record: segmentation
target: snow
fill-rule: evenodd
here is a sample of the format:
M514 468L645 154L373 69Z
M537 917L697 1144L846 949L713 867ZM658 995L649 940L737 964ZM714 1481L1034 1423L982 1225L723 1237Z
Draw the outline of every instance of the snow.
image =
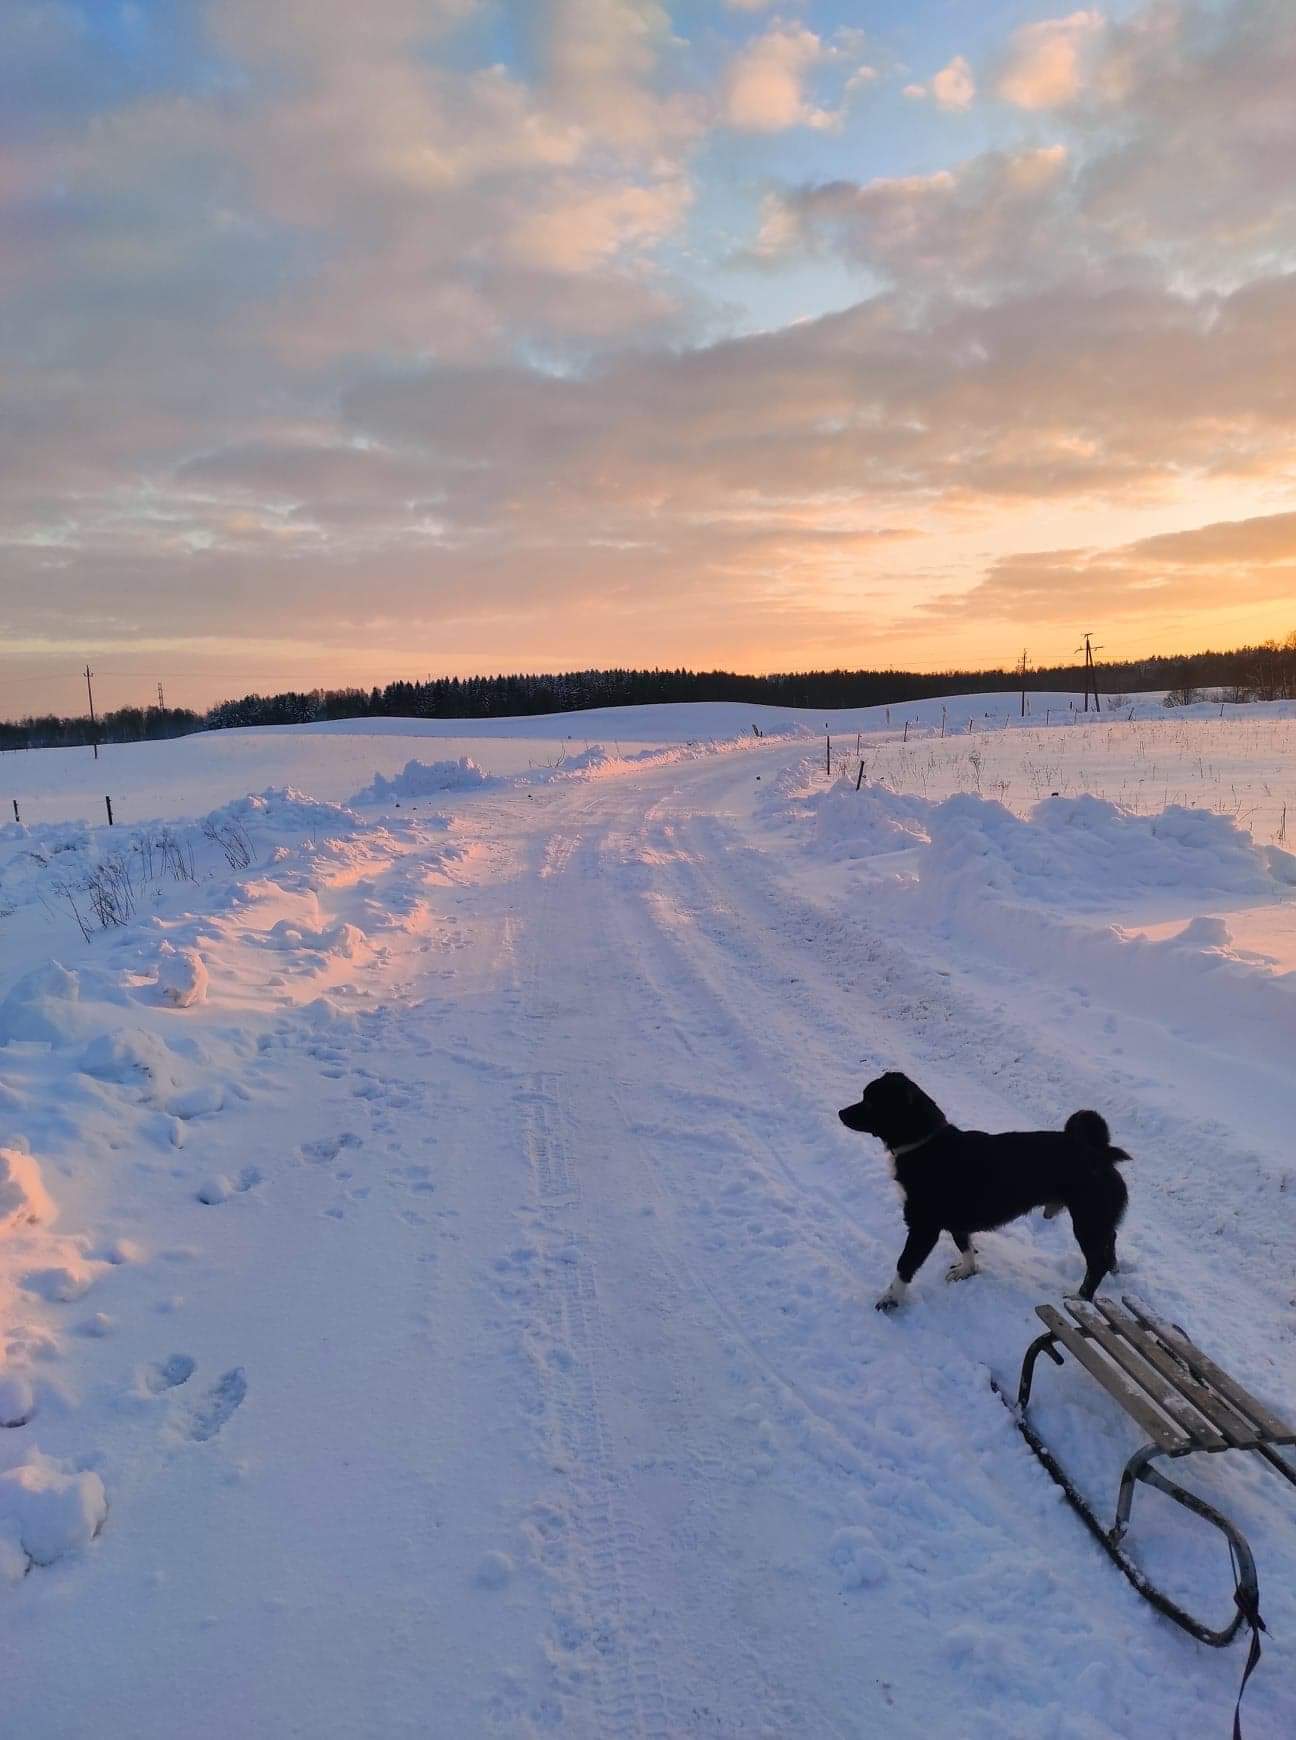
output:
M1023 1221L981 1240L981 1273L949 1288L937 1253L892 1321L871 1310L902 1242L886 1157L834 1115L873 1073L903 1067L961 1123L1048 1127L1094 1105L1133 1155L1120 1284L1149 1298L1282 1413L1296 1408L1291 1058L1296 1032L1296 877L1281 815L1293 792L1296 708L1171 710L1137 698L1133 718L1020 723L1002 695L836 715L675 707L536 721L408 722L223 734L81 756L63 750L16 757L45 810L0 831L0 1700L16 1733L411 1735L1057 1736L1064 1740L1226 1732L1243 1654L1202 1649L1137 1600L1057 1497L987 1382L1014 1379L1040 1303L1075 1287L1083 1267L1064 1219ZM1273 1471L1235 1455L1199 1460L1184 1476L1250 1536L1270 1630L1243 1716L1249 1737L1295 1727L1296 1516ZM1104 1512L1137 1436L1101 1390L1071 1365L1038 1373L1037 1422ZM1225 1555L1191 1517L1140 1491L1130 1545L1175 1597L1222 1621L1231 1599ZM130 909L101 925L84 890L127 866ZM128 826L99 826L88 795L112 768Z
M58 1044L68 1035L73 1012L70 1006L78 1002L80 989L79 976L51 959L48 963L26 975L10 988L0 1005L0 1040L7 1044L17 1041Z
M54 1458L43 1455L33 1443L25 1461L0 1472L0 1577L15 1583L31 1565L46 1566L90 1542L102 1526L108 1512L102 1481L95 1472L71 1470Z
M35 1410L35 1396L31 1382L25 1375L14 1373L0 1373L0 1428L15 1428L27 1424Z
M194 948L178 948L165 940L159 944L156 983L160 997L177 1008L188 1008L205 1000L209 984L209 975L201 955Z
M37 1164L30 1155L13 1148L0 1148L0 1230L11 1231L18 1226L36 1224L53 1219L53 1206L44 1190Z
M352 804L359 805L383 803L396 799L410 799L434 795L442 792L478 788L487 783L487 776L476 762L466 755L454 760L441 760L429 764L412 757L400 772L389 780L380 774L365 788L351 799Z

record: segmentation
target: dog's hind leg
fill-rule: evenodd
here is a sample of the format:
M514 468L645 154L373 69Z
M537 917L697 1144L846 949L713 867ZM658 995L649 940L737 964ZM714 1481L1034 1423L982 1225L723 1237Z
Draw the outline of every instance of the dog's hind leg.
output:
M1077 1237L1086 1260L1086 1273L1080 1289L1080 1298L1092 1300L1098 1288L1108 1273L1116 1270L1115 1234L1105 1231L1084 1237L1077 1231Z
M946 1282L956 1282L970 1277L978 1272L977 1253L968 1234L952 1231L951 1235L961 1255L959 1260L946 1271Z
M1086 1272L1080 1292L1082 1298L1091 1299L1107 1274L1116 1269L1116 1234L1128 1202L1128 1194L1123 1181L1113 1166L1108 1166L1092 1188L1078 1201L1069 1204L1073 1231L1086 1261Z

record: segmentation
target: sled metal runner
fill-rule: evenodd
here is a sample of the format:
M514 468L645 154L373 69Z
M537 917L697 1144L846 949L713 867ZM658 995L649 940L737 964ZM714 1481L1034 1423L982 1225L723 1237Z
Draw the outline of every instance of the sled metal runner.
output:
M1050 1304L1035 1307L1046 1331L1031 1344L1024 1357L1015 1403L994 1383L1027 1442L1097 1540L1138 1592L1163 1614L1203 1643L1221 1647L1231 1642L1245 1622L1253 1631L1251 1668L1258 1657L1259 1595L1255 1562L1247 1541L1234 1524L1205 1500L1171 1481L1155 1463L1197 1454L1249 1449L1296 1487L1296 1471L1279 1449L1296 1443L1296 1428L1279 1418L1204 1354L1179 1327L1161 1320L1139 1299L1125 1295L1120 1304L1108 1297L1065 1300L1068 1318ZM1065 1363L1060 1348L1071 1354L1127 1412L1149 1440L1130 1457L1121 1476L1113 1524L1105 1526L1040 1437L1027 1414L1036 1364L1041 1352L1058 1365ZM1143 1573L1124 1548L1135 1488L1140 1481L1154 1487L1219 1530L1229 1546L1235 1579L1235 1610L1225 1625L1213 1627L1180 1607Z

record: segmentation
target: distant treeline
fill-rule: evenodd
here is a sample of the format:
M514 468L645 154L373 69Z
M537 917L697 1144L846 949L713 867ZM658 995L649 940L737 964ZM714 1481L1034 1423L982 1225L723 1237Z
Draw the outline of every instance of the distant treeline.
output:
M89 716L62 717L55 715L29 716L16 721L0 721L0 749L85 746L97 740L101 743L153 740L178 737L205 729L208 722L206 715L182 708L128 706L101 714L93 724Z
M1001 669L929 673L836 670L756 676L717 671L611 669L392 682L384 687L294 691L222 701L203 714L184 709L125 707L102 715L95 728L88 717L31 717L0 725L0 749L86 745L94 741L127 742L175 737L196 731L365 717L490 718L642 704L717 701L823 709L893 704L947 694L1014 690L1021 681L1018 672ZM1141 690L1167 690L1178 703L1195 700L1208 690L1231 702L1296 697L1296 635L1236 650L1104 663L1096 671L1100 691L1112 695ZM1031 670L1026 680L1033 691L1080 692L1086 682L1083 667L1075 663Z

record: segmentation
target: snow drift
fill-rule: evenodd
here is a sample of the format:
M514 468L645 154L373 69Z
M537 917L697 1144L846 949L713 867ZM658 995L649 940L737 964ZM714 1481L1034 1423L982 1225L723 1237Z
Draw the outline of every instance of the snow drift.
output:
M472 758L465 755L457 759L426 763L411 758L402 770L390 778L377 773L370 785L359 792L349 801L355 805L417 799L452 791L470 791L495 783Z

